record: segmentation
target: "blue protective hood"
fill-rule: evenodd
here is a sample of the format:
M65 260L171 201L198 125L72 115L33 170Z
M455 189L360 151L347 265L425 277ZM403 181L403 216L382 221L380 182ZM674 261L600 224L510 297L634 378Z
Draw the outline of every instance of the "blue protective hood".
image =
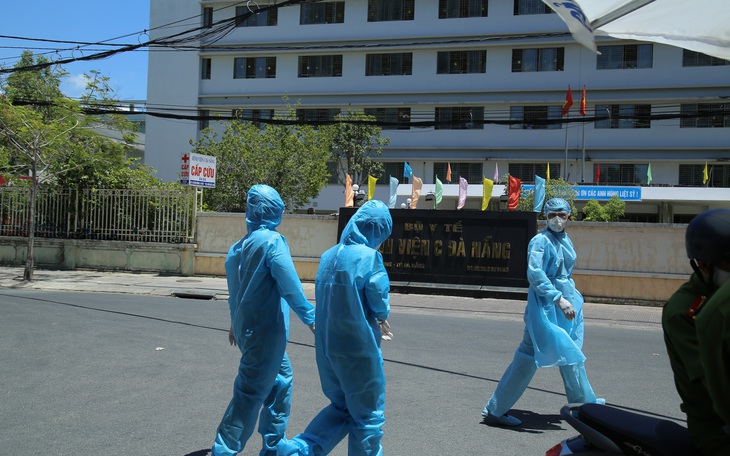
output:
M376 200L371 200L362 205L349 221L342 233L340 241L341 244L363 244L375 249L384 241L389 237L392 231L392 219L388 208L382 201Z
M253 231L261 227L271 229L275 229L281 222L285 205L277 191L268 185L256 184L249 189L247 196L246 221L248 230Z

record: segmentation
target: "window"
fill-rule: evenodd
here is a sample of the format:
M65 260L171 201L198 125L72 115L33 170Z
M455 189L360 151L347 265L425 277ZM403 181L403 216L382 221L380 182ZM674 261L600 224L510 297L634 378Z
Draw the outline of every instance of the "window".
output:
M342 55L320 55L318 56L299 56L299 77L342 77Z
M263 128L265 124L264 122L260 122L260 119L272 119L274 116L274 110L252 109L234 109L231 116L242 122L246 122L258 127L259 128Z
M726 127L730 127L730 103L702 103L700 104L681 104L681 110L682 117L679 125L683 128L703 128Z
M448 51L438 52L437 57L437 74L454 74L477 73L486 73L486 50L475 50L473 51Z
M597 129L608 128L614 129L637 128L650 128L651 105L625 105L595 105L595 116L604 118L595 122L593 127Z
M513 49L512 54L512 72L526 72L549 71L564 71L564 48L559 48L520 49Z
M682 186L690 186L699 187L706 186L711 187L726 188L730 188L730 165L725 165L711 164L707 165L708 173L708 181L703 184L705 164L693 165L689 164L685 165L680 164L679 169L679 176L678 183Z
M300 24L304 25L313 24L321 24L344 23L345 1L339 1L337 2L309 3L302 3L300 9Z
M599 55L597 57L597 69L623 69L652 68L653 64L653 47L650 43L640 45L626 45L604 46L598 46Z
M325 108L306 108L308 109L301 108L296 110L296 115L298 120L306 122L326 122L335 120L335 117L340 114L340 109L336 108L329 109Z
M488 0L439 0L439 19L456 18L483 17L488 17Z
M451 162L451 183L458 183L460 177L464 177L469 184L483 184L483 170L482 163L469 163L465 162L461 163L455 163ZM449 163L444 162L442 163L434 163L434 174L433 179L434 183L437 175L442 182L446 182L446 176Z
M368 22L391 21L414 20L414 8L415 0L368 0Z
M275 78L276 76L276 57L257 57L253 58L234 58L234 79Z
M510 120L520 122L509 125L511 129L562 129L562 124L558 121L561 117L562 106L512 106L510 109Z
M202 20L202 26L208 28L212 27L213 21L213 8L211 7L203 7L201 16Z
M198 129L201 131L209 127L210 126L209 122L210 112L209 110L198 110L198 115L199 119L198 124Z
M398 162L384 162L383 167L384 171L382 176L387 178L387 182L390 182L390 177L394 177L398 179L400 183L404 182L404 161Z
M552 9L546 4L541 0L514 0L514 15L524 15L545 14L549 14L553 13Z
M238 27L269 26L276 26L278 22L278 8L275 8L264 11L256 11L256 6L254 5L251 11L248 6L236 6L236 14L237 18L236 25Z
M484 111L484 107L437 107L435 110L435 119L437 123L434 129L483 129Z
M519 179L524 183L534 183L536 175L546 179L547 175L547 163L510 163L508 167L508 171L510 175ZM555 178L556 176L560 176L561 165L557 163L550 163L550 171L551 177Z
M381 125L382 130L406 130L410 129L411 108L365 108L364 113L369 116L373 116L379 122L386 123L390 125Z
M206 80L212 79L211 78L211 74L212 62L210 58L202 58L201 61L201 79Z
M730 61L711 56L694 51L683 49L682 67L709 66L718 66L729 65Z
M339 180L338 166L337 162L333 161L327 161L327 172L329 176L327 183L332 185L336 185L340 183Z
M412 53L390 53L386 54L366 54L366 76L408 75L412 75Z
M646 185L647 181L647 176L648 164L616 164L598 163L593 165L593 174L595 175L597 166L600 166L600 184L628 184L635 185L642 184ZM551 171L552 174L552 166Z

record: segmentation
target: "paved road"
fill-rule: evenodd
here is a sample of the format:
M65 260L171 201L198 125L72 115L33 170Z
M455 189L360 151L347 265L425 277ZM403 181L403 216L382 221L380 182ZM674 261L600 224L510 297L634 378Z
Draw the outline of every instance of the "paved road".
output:
M151 293L102 294L92 290L83 293L26 287L11 289L0 268L0 398L3 411L0 415L0 454L202 455L210 445L215 428L228 401L239 353L227 344L228 311L224 300L192 300L157 296ZM481 423L480 412L522 336L521 309L525 303L494 303L487 300L395 294L391 321L396 339L384 345L388 391L384 448L390 455L542 455L548 447L575 433L557 417L564 398L557 369L540 370L514 411L526 424L518 429L493 428ZM599 308L602 318L587 321L586 347L588 374L597 392L613 404L681 419L658 324L653 321L659 309L620 309ZM320 390L314 359L313 339L307 328L293 320L289 353L295 368L295 388L290 432L300 432L326 402ZM243 455L257 455L261 437L254 435ZM167 278L157 278L150 288L163 290ZM344 456L347 448L343 443L332 454ZM138 276L136 290L144 288Z

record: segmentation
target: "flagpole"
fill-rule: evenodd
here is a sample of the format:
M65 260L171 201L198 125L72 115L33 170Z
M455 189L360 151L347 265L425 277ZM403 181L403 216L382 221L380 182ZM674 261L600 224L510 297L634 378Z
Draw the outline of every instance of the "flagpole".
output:
M585 163L586 156L585 151L585 122L583 122L582 125L582 160L581 179L581 183L586 182L584 181Z
M565 122L565 153L564 164L563 177L566 182L568 179L568 130L569 124ZM569 119L569 114L568 117Z

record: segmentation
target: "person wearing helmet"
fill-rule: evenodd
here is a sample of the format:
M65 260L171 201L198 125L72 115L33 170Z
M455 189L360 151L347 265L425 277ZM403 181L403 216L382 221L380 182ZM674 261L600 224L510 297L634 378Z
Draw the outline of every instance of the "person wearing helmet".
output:
M704 374L703 381L710 395L714 411L722 421L725 433L730 434L730 209L715 209L698 214L688 225L686 236L686 244L687 254L695 271L704 272L703 281L716 291L696 313L696 322L699 356ZM713 454L730 454L726 446L725 451Z
M284 436L290 412L292 381L292 367L285 351L289 329L289 306L303 322L314 331L314 307L307 300L296 272L286 240L276 229L282 219L284 204L277 191L267 185L254 185L248 190L246 213L247 235L230 247L225 263L227 277L231 323L229 338L231 345L237 345L242 354L233 391L233 396L218 428L212 451L212 456L235 455L242 451L252 433L260 410L259 429L263 437L262 455L276 455L277 444Z
M383 455L381 440L383 434L385 399L385 379L380 341L393 338L387 320L390 311L389 300L390 282L378 246L392 234L392 220L388 207L381 201L371 200L362 205L348 222L341 235L340 242L322 255L315 283L316 311L316 329L315 337L316 357L323 393L332 402L317 414L303 433L286 442L282 440L279 446L279 455L324 455L332 451L348 433L348 455Z
M662 325L667 351L674 377L675 386L682 401L681 408L687 416L687 427L695 447L705 455L730 454L730 436L723 431L723 421L713 409L713 401L707 389L703 384L704 372L699 352L698 339L695 318L699 315L708 299L713 295L717 288L713 281L716 271L714 264L708 261L708 250L713 257L718 240L709 232L714 230L709 225L711 220L724 217L730 227L730 210L707 211L695 217L686 232L686 247L690 263L695 272L691 275L690 279L673 294L665 305L662 312Z
M584 331L582 310L583 298L576 288L571 275L576 259L576 254L572 243L565 230L571 211L570 203L561 198L553 198L545 203L544 214L547 220L547 227L537 233L529 243L527 276L529 284L528 300L524 316L525 326L522 341L516 351L512 362L503 375L482 413L486 423L507 426L517 426L521 424L520 420L506 413L517 401L526 389L538 367L558 366L564 383L568 403L605 403L603 399L597 398L587 378L584 363L586 358L582 352Z

